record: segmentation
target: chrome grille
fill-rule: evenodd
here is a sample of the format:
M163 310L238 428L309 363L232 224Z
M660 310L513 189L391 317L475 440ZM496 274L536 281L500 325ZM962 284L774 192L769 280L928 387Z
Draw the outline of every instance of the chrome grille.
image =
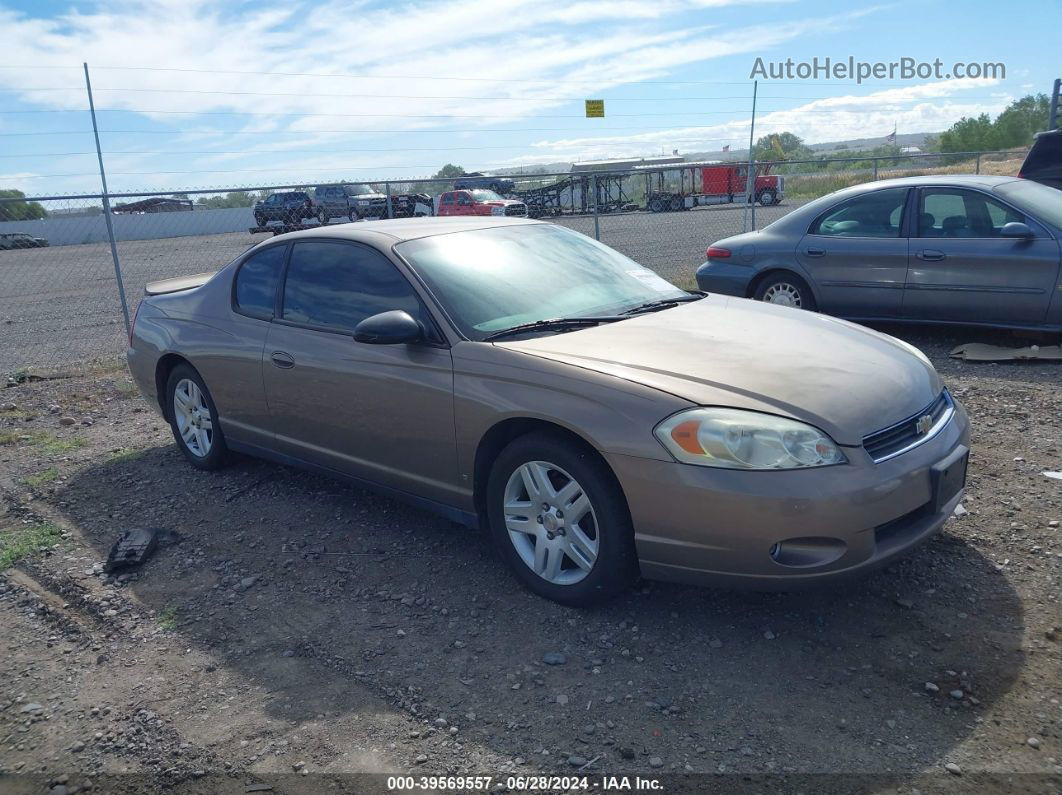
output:
M527 209L525 204L514 204L505 206L504 213L507 216L516 216L527 217Z
M951 418L954 411L954 404L950 395L945 388L934 402L918 413L900 422L864 437L863 445L870 457L877 463L893 458L923 443L936 435ZM919 426L928 422L928 427L919 428ZM927 422L923 417L930 417Z

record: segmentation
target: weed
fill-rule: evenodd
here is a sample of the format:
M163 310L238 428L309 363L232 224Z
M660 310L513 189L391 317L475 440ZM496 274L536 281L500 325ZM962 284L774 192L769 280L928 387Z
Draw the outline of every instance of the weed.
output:
M47 483L53 482L59 478L59 472L57 468L52 467L30 475L24 478L24 482L28 485L34 488L38 488Z
M0 530L0 571L6 570L22 559L52 546L60 540L60 528L50 523L45 522L29 525L12 527Z

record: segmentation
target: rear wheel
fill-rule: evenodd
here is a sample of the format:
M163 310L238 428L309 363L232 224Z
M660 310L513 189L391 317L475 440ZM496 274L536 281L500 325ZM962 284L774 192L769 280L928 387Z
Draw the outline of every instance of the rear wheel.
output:
M810 289L804 280L792 273L782 272L768 277L759 284L754 292L753 297L757 300L784 306L815 311L815 301Z
M759 196L759 201L761 205L765 207L773 205L776 201L776 193L772 190L768 189L761 192Z
M349 220L352 222L358 221L360 217L356 209L351 209L349 212Z
M659 197L655 197L649 201L649 208L652 212L657 213L663 212L667 207L667 201L663 198Z
M329 216L325 208L322 207L318 209L317 218L320 224L324 225L328 224L329 220Z
M210 470L218 469L225 463L228 451L218 420L217 411L209 392L200 375L190 365L182 364L174 368L167 381L168 413L173 434L178 447L191 464L199 469Z
M264 215L260 214L255 214L255 222L258 227L262 227L266 225L268 219Z
M517 438L504 449L494 463L486 491L490 529L500 553L518 579L534 593L565 605L584 606L609 598L628 586L637 572L633 530L624 495L609 469L592 451L560 436L535 434Z

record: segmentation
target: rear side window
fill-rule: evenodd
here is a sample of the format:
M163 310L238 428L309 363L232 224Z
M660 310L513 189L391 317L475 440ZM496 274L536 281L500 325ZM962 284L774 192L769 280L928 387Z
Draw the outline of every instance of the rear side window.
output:
M273 318L275 296L277 284L284 260L287 246L281 245L267 248L249 257L240 267L236 275L234 295L236 307L241 313L266 320Z
M294 245L285 280L282 318L291 322L351 333L364 318L389 310L404 310L430 328L430 323L410 283L385 256L367 247L337 242L307 242Z
M819 216L809 229L809 234L838 237L899 238L903 212L908 192L906 188L875 191L855 197L831 209Z
M1025 216L980 192L950 188L925 188L922 192L918 226L918 238L992 238L1000 236L1002 227L1009 222L1026 222Z

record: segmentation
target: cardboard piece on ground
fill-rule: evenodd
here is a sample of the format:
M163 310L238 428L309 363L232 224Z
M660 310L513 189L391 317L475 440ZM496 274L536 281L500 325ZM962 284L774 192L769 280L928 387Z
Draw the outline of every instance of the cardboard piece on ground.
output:
M1062 361L1062 346L1057 345L1045 346L1038 346L1034 345L1020 348L1010 348L980 343L968 343L956 347L950 353L950 357L963 359L964 361L987 362L1029 360L1046 361Z

